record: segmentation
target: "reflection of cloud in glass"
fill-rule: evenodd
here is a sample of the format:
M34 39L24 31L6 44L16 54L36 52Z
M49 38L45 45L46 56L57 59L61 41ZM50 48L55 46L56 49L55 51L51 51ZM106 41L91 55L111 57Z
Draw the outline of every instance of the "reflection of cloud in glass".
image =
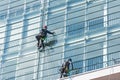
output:
M2 26L6 24L6 21L4 21L0 20L0 26Z
M43 1L45 0L41 0L41 3L45 2Z

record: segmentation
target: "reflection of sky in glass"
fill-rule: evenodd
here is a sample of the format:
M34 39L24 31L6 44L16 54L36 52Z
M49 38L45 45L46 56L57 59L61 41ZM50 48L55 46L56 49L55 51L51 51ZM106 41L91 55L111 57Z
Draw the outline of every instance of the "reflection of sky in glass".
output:
M66 6L65 2L67 1L63 0L49 0L50 2L47 7L50 14L48 13L47 25L48 25L50 30L54 30L57 34L57 44L53 50L49 50L50 54L50 55L53 54L52 56L46 56L49 54L46 54L44 65L44 69L43 73L48 73L42 75L45 76L49 75L50 72L54 72L57 70L53 69L53 70L47 68L51 68L57 66L55 65L60 65L61 61L61 57L63 54L55 54L56 53L64 53L64 59L71 57L74 63L74 67L76 68L80 68L80 72L84 71L82 70L84 69L80 67L87 67L85 68L87 71L100 68L103 66L103 62L103 54L107 54L106 49L103 42L107 40L103 37L106 36L104 23L106 23L104 20L104 4L100 5L100 4L104 2L95 3L97 4L92 4L92 3L88 5L87 13L87 17L85 15L85 8L84 4L83 6L78 5L80 1L86 1L84 0L68 0L67 4L68 8L67 13L65 13L67 9L62 9ZM33 53L35 54L36 46L35 37L34 35L38 33L38 27L39 29L41 22L42 24L41 18L39 17L41 13L40 12L41 6L40 1L43 4L43 0L5 0L0 0L0 50L0 60L1 58L1 54L5 53L9 55L4 59L7 59L15 56L13 54L18 52L23 51L22 54L26 54ZM116 8L113 8L109 9L108 14L109 24L112 27L108 27L110 34L108 37L109 42L108 43L108 53L110 54L108 58L111 60L111 55L110 53L118 52L119 50L119 43L120 39L115 39L115 37L111 37L111 34L112 35L118 37L119 33L115 31L115 29L119 29L119 26L115 25L116 26L112 26L115 24L119 24L119 19L115 19L119 17L118 7L114 6ZM30 60L33 58L34 59L33 55L30 57L23 58L19 58L24 61L25 60L27 61L26 58ZM18 68L22 70L22 66L23 67L31 65L31 61L30 64L19 64L22 65ZM66 33L64 33L64 28L66 25ZM87 23L85 21L85 16L87 19ZM109 40L109 39L110 37L113 41ZM31 70L27 72L32 71L33 67L32 69L28 69ZM49 80L45 77L43 78L47 80ZM85 30L86 30L86 34L84 35ZM29 76L25 76L26 78L31 75L27 75ZM7 49L4 52L3 49ZM48 0L44 0L46 3L47 1ZM82 60L86 59L85 62ZM56 47L56 46L60 46L61 47ZM63 45L64 43L65 41L65 45ZM9 69L10 71L10 67L8 67ZM49 78L52 76L48 76ZM85 37L83 36L88 35ZM87 53L84 55L82 54ZM14 70L15 68L11 69ZM87 26L87 28L84 27ZM65 36L65 38L62 37ZM91 0L94 1L96 0ZM66 24L65 22L66 19ZM6 37L9 36L11 37ZM102 49L105 48L104 50ZM118 54L120 53L115 53ZM97 64L99 65L94 65ZM51 75L54 76L56 75Z
M24 6L25 2L24 3L25 0L10 0L10 6L9 4L9 0L4 0L0 1L0 11L3 11L1 12L0 13L4 13L2 12L4 11L8 12L7 11L8 6L10 8L10 12L12 9L12 11L20 7L23 7L24 9L25 4ZM30 8L34 3L35 2L37 2L34 0L26 0L26 3L27 3L26 6L29 4ZM37 1L38 2L40 3L40 1ZM42 1L41 0L41 2L42 2Z
M3 21L0 20L0 44L4 42L3 39L3 38L5 35L3 31L5 31L5 27L1 27L1 26L5 26L5 23L7 22Z
M5 23L7 22L3 21L0 20L0 56L2 54L3 44L4 46L3 42L4 43L5 32L3 31L5 31L5 27L1 27L1 26L5 26Z

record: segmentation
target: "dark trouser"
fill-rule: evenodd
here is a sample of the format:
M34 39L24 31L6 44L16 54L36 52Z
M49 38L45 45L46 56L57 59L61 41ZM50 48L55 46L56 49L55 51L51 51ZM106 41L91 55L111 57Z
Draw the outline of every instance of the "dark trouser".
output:
M37 35L36 38L38 42L37 45L40 49L42 46L44 50L45 47L45 44L44 43L45 37L43 36ZM41 41L41 45L40 43Z
M40 44L40 36L38 35L37 34L36 38L38 42L37 44L38 48Z
M65 77L69 76L68 75L68 70L64 68L62 68L61 71L60 78Z
M60 78L65 77L67 77L69 73L69 67L67 65L66 67L62 67L60 70Z
M62 68L61 71L60 77L61 79L64 75L64 70L66 69Z
M45 40L41 39L41 43L40 48L43 47L44 50L45 48L45 46L44 41Z

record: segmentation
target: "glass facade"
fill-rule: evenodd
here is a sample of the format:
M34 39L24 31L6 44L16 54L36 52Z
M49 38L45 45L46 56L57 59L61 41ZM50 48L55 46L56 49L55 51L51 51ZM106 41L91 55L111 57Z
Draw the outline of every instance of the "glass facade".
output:
M1 0L0 3L0 80L56 80L61 76L59 71L60 67L64 61L64 60L72 57L74 70L70 71L71 75L79 74L82 73L107 67L118 64L120 61L120 0ZM37 49L37 41L35 37L39 32L43 25L48 25L48 30L55 32L55 37L57 41L54 45L45 47L45 52L39 52ZM46 41L50 41L54 37L48 34Z

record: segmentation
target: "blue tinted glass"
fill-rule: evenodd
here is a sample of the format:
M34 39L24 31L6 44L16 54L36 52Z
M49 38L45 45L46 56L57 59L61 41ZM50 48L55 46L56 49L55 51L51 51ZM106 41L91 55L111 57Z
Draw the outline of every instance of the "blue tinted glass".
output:
M86 70L88 71L101 68L103 67L103 56L99 56L99 57L92 58L87 60L86 63L87 67L86 65Z
M104 19L99 19L95 20L89 21L88 27L89 25L89 30L93 30L98 29L104 27L103 20Z
M85 24L83 21L82 23L78 23L70 25L67 26L67 37L71 37L77 35L76 37L80 36L82 32L83 33L84 32L84 28Z

